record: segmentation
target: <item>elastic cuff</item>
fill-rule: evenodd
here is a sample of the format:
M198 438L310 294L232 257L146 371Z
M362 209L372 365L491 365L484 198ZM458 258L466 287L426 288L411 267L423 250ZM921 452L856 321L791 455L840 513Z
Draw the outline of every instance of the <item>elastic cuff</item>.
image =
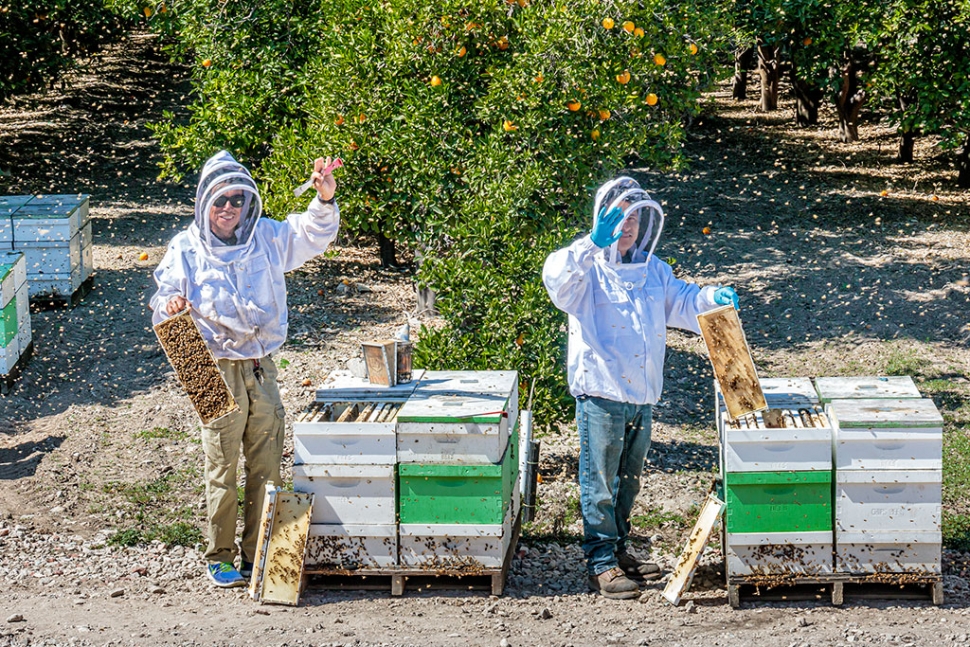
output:
M328 200L323 200L318 193L316 197L320 203L328 205L334 205L335 203L335 196L333 196Z

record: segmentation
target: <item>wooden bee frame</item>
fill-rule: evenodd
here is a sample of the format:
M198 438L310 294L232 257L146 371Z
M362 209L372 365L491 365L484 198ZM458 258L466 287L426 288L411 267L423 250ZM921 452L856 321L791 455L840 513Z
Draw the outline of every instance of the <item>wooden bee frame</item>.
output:
M700 329L706 343L716 379L717 379L730 417L735 420L744 415L767 409L767 404L737 312L731 304L701 314L697 317Z

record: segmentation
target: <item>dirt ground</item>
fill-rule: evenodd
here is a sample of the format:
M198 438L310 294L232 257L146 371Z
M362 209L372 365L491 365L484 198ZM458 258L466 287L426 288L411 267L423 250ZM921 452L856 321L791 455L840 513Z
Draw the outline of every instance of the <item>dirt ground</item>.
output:
M159 153L145 125L169 110L185 120L190 89L184 70L170 65L148 37L138 36L90 61L65 87L0 106L0 194L90 192L94 226L95 289L75 308L31 307L35 355L0 407L0 645L725 645L806 646L850 644L931 645L968 642L968 555L947 550L944 556L945 605L935 608L925 600L849 598L841 608L825 601L749 601L736 611L727 604L719 546L708 549L694 585L678 608L665 603L654 585L632 602L608 601L586 592L577 537L582 531L573 511L578 446L569 427L544 435L539 517L522 540L502 598L477 591L410 590L398 599L388 592L309 589L297 608L255 605L240 591L217 591L206 585L200 551L156 543L128 549L105 546L111 533L137 524L142 513L124 486L154 482L167 473L186 477L166 505L189 508L200 523L198 420L154 338L146 305L153 271L171 237L190 223L194 185L156 182ZM639 174L669 215L659 253L686 279L735 285L741 299L741 315L758 369L763 376L868 375L910 369L921 384L935 379L934 397L950 421L970 393L970 240L967 195L952 189L955 174L946 157L921 140L914 166L894 164L895 140L888 128L866 123L859 144L839 144L831 112L814 128L794 129L789 103L773 115L757 114L755 99L735 104L726 90L710 96L718 113L695 122L686 150L693 163L687 172ZM314 386L356 354L360 341L388 336L406 320L417 326L411 268L381 270L372 242L341 238L332 252L289 275L290 339L278 355L284 402L291 416L312 401ZM669 566L675 561L717 462L711 371L700 337L671 331L664 400L656 407L653 446L637 509L636 548ZM290 430L284 469L293 461Z

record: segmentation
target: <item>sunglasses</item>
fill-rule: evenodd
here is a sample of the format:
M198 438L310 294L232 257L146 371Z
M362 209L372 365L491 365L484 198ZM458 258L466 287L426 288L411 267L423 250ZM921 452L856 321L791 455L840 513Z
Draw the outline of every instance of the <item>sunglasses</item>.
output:
M214 200L213 205L217 208L222 208L228 203L235 208L241 208L245 199L244 195L227 196L223 195Z

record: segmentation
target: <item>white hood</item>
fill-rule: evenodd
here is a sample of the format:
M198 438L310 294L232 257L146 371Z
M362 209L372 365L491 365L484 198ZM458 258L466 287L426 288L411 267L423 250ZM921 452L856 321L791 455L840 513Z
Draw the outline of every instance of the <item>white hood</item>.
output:
M195 224L198 229L198 235L206 249L218 256L223 256L227 253L243 249L250 245L261 213L261 199L257 188L247 168L235 160L231 154L224 150L214 155L206 161L201 173L196 195L195 210ZM214 202L221 196L227 194L238 195L240 191L244 194L244 201L240 209L240 218L233 237L227 240L222 240L211 231L210 216Z
M619 206L624 212L624 217L614 231L614 235L621 233L625 236L634 236L634 240L625 257L621 257L619 250L622 238L605 250L605 257L609 265L637 263L646 263L650 255L654 253L663 228L664 214L659 204L651 199L648 193L641 189L638 181L626 176L621 176L601 186L596 193L593 212L595 218L605 208L606 213Z

